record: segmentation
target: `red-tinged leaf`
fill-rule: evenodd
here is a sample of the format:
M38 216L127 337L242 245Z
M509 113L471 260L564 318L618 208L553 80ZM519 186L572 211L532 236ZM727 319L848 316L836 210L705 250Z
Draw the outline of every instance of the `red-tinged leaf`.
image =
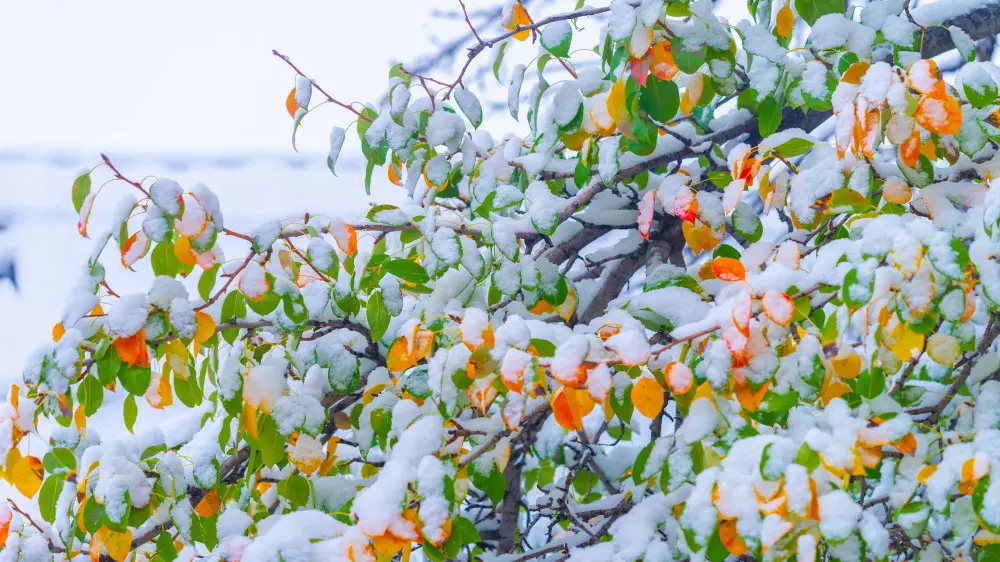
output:
M693 191L687 190L681 192L675 196L674 203L673 214L682 220L689 223L693 224L697 216L699 207L697 199Z
M790 322L794 314L795 309L793 300L787 295L779 291L773 290L769 290L764 296L761 301L762 309L765 315L773 322L783 327L787 326Z
M0 505L0 548L6 547L6 541L9 533L9 529L13 516L13 512L5 505Z
M97 192L91 192L86 197L81 205L78 223L78 231L81 236L88 237L87 232L87 228L94 200L96 196Z
M739 261L732 258L721 257L713 259L711 263L712 271L716 278L725 281L730 282L741 281L745 280L746 272L744 265Z
M630 72L633 78L643 87L645 87L647 83L647 78L649 73L650 61L647 57L641 58L630 58Z
M182 214L175 222L176 229L179 234L192 238L196 238L204 233L207 226L208 216L204 208L198 199L191 195L184 195L184 204Z
M641 200L638 207L638 229L643 238L648 240L648 236L654 214L656 190L652 189Z
M580 409L572 390L565 387L559 387L552 394L550 398L550 404L557 423L569 431L582 431L582 418L580 415Z
M664 370L664 378L667 384L675 395L684 394L688 392L693 385L694 379L693 374L689 367L685 364L680 362L672 362L667 364Z
M121 262L124 268L130 268L150 250L151 240L145 235L144 231L140 230L128 238L122 250L121 257Z

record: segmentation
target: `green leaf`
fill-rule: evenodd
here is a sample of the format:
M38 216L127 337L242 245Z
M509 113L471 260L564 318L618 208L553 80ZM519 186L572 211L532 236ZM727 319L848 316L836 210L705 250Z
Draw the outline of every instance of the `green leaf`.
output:
M881 368L873 366L869 369L862 371L857 378L855 390L862 397L868 399L873 399L882 394L886 386L886 378L884 373Z
M389 74L390 78L393 77L398 77L407 88L410 86L412 77L409 73L403 71L403 67L402 63L398 63L391 68Z
M457 536L462 544L474 544L482 541L480 534L473 523L467 518L460 516L456 516L452 522L452 534Z
M159 534L159 536L156 542L156 553L167 562L171 562L177 558L177 551L170 533L164 532Z
M788 140L773 149L776 153L785 158L790 158L806 154L815 144L810 140L798 137L795 137Z
M671 50L675 63L680 70L686 74L693 74L698 71L705 61L705 52L703 48L695 51L689 51L684 49L683 41L675 40Z
M758 108L758 126L761 137L765 137L769 136L777 131L782 121L782 107L774 98L769 96L765 100L761 102Z
M385 307L381 291L376 291L370 296L366 305L366 315L368 322L372 340L377 341L381 339L388 327L391 317L388 311Z
M65 475L51 474L44 482L39 492L38 499L39 512L44 520L49 523L54 523L56 515L56 506L65 481Z
M88 195L90 194L92 182L91 183L90 171L77 177L74 181L72 187L72 202L77 213L80 213L83 204Z
M118 376L123 388L133 395L144 395L149 386L151 378L151 372L150 368L146 367L131 366L125 365L120 371Z
M639 105L645 111L656 121L663 123L669 122L677 113L680 98L677 86L673 81L661 80L651 74L647 80L647 85L640 90Z
M559 39L557 43L550 44L552 40L551 34L541 33L541 43L550 53L558 57L564 58L568 58L573 35L571 26L564 24L565 33Z
M762 224L760 219L750 205L744 202L739 202L735 208L731 216L731 220L734 230L744 239L752 243L757 242L761 237L763 230Z
M998 89L996 84L992 79L985 71L981 71L982 73L981 82L975 86L968 84L963 84L963 88L967 99L974 108L983 108L995 102L998 94Z
M265 316L273 311L282 300L280 296L276 294L273 290L269 290L263 297L255 301L251 299L245 299L247 306L257 314L261 316ZM271 280L271 285L273 288L273 279Z
M198 283L198 288L199 294L205 302L210 299L212 289L213 289L216 282L218 272L221 268L221 264L216 264L211 268L204 271L201 276Z
M499 73L502 63L504 57L505 51L510 41L505 41L500 44L498 53L492 65L493 74L496 80L500 83Z
M84 412L87 417L93 416L99 409L103 402L104 388L98 378L94 376L86 376L77 388L77 400L84 408Z
M834 13L843 13L844 7L842 0L795 0L795 7L796 11L810 26L814 25L817 20L824 15Z
M130 433L134 432L133 430L136 419L137 421L138 410L134 394L128 394L125 399L123 408L124 414L124 419L126 426Z
M418 284L422 284L428 282L430 278L425 269L419 264L408 259L395 258L390 260L382 265L383 270L403 280Z

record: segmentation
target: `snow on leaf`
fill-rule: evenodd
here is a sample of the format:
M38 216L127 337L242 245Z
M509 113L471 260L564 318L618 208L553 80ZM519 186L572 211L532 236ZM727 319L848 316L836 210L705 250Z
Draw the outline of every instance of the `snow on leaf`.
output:
M711 265L712 273L720 280L732 282L745 280L746 274L745 266L738 260L732 258L720 257L712 260Z

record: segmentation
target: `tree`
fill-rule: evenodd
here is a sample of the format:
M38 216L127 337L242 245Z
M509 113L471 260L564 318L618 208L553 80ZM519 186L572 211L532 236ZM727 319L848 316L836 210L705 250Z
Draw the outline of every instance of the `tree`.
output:
M203 185L183 187L166 178L129 179L108 158L72 184L84 236L98 180L134 190L98 243L80 286L53 332L53 344L36 355L0 412L2 476L34 504L0 506L0 560L92 559L363 560L399 558L532 560L921 559L996 557L1000 531L1000 486L990 482L999 464L1000 200L990 186L1000 169L996 66L970 61L946 80L933 56L955 48L965 61L1000 30L1000 3L989 1L911 9L906 1L880 0L845 11L841 0L753 1L753 20L729 26L713 14L710 2L618 1L543 17L509 1L499 22L507 31L488 39L467 19L474 42L456 79L440 80L398 65L390 70L388 97L380 107L343 103L277 51L298 79L286 102L296 128L317 105L333 104L352 114L371 180L377 169L410 195L403 206L375 205L362 221L310 216L266 223L250 234L226 228L220 201ZM509 113L528 127L524 136L485 133L483 103L463 84L469 68L490 51L497 74L509 45L537 43L539 56L514 65L507 80ZM114 402L121 399L128 428L152 408L173 408L178 420L154 432L104 440L88 420ZM156 276L146 294L120 295L105 279L105 267L131 267L148 259ZM334 174L347 131L334 127L327 164ZM219 248L224 237L250 247L228 262ZM580 43L581 27L605 21L594 45Z

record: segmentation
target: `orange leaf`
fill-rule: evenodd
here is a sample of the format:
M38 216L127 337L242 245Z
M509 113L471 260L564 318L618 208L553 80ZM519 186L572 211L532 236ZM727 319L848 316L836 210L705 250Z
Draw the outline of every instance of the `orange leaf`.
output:
M387 356L387 369L393 373L400 373L417 363L409 352L409 345L406 337L403 336L396 339L392 345Z
M13 515L12 511L4 505L0 505L0 548L6 547L6 541L8 536L9 530Z
M916 439L912 433L907 433L905 436L898 440L891 443L892 446L902 453L909 455L913 455L916 449L917 445Z
M737 383L735 390L735 394L743 409L752 413L757 410L771 385L771 381L767 381L755 391L751 389L747 383Z
M794 24L794 14L787 2L779 11L776 17L776 30L779 36L783 38L788 38L791 34Z
M920 135L918 130L914 129L910 137L906 139L900 147L900 156L903 163L910 168L915 168L919 160L920 150Z
M631 395L632 401L638 411L647 418L654 419L662 411L664 404L664 400L663 389L655 379L648 377L640 377L635 383L631 391Z
M433 341L434 333L429 330L419 330L416 332L415 341L413 347L412 357L415 362L419 361L427 356L430 352ZM492 336L492 329L490 333Z
M685 241L695 255L711 250L718 244L719 240L715 237L712 228L698 221L696 222L682 222L682 231Z
M907 81L909 86L921 94L937 98L940 98L946 95L946 88L943 76L937 65L933 60L927 59L922 59L911 64L908 70L908 76Z
M737 522L734 518L720 522L719 529L719 538L729 553L735 556L741 556L750 550L737 532Z
M336 219L331 222L329 229L341 251L349 255L353 255L357 253L357 235L355 229L350 225L338 219Z
M876 147L878 143L881 130L881 111L877 108L872 108L865 114L864 131L864 135L862 141L862 151L869 159L873 158Z
M551 394L550 403L556 420L561 426L570 431L582 431L582 417L580 414L580 408L571 389L564 387L559 387Z
M857 85L860 85L862 77L865 75L870 67L870 63L864 61L860 61L853 64L846 70L839 81Z
M11 471L11 481L19 492L27 498L33 498L41 486L44 471L42 461L35 457L29 456L20 458L14 465Z
M294 119L299 107L295 101L295 97L296 89L292 88L286 99L286 109L290 116Z
M395 155L392 160L387 168L387 173L389 181L395 185L402 187L404 184L402 180L402 171L401 164L397 162Z
M222 504L219 496L215 489L211 489L201 500L195 508L194 511L199 515L206 518L211 517L219 512Z
M498 395L498 389L492 384L496 378L495 374L481 378L475 379L471 385L466 389L466 393L471 403L477 406L485 416L490 406Z
M712 271L716 278L729 282L741 281L745 280L746 270L743 264L738 260L731 258L721 257L712 260Z
M653 45L647 57L651 60L650 68L650 72L655 76L661 80L671 80L679 73L679 69L676 64L672 55L671 45L669 41L664 41Z
M62 322L57 322L53 327L52 332L52 336L53 342L58 342L65 333L65 329Z
M929 131L947 135L954 135L958 133L961 127L962 117L961 106L955 98L944 93L940 99L929 96L922 96L919 101L915 116L917 123Z
M508 31L511 31L519 27L523 27L531 25L531 21L527 12L522 3L518 1L515 4L513 8L513 13ZM512 36L519 41L524 41L530 36L530 30L524 30L516 33Z
M149 367L149 361L144 328L137 333L132 336L125 338L119 338L114 340L113 344L117 351L121 360L130 366Z
M157 391L158 402L155 407L159 409L173 405L172 389L170 383L169 377L167 373L160 373Z

